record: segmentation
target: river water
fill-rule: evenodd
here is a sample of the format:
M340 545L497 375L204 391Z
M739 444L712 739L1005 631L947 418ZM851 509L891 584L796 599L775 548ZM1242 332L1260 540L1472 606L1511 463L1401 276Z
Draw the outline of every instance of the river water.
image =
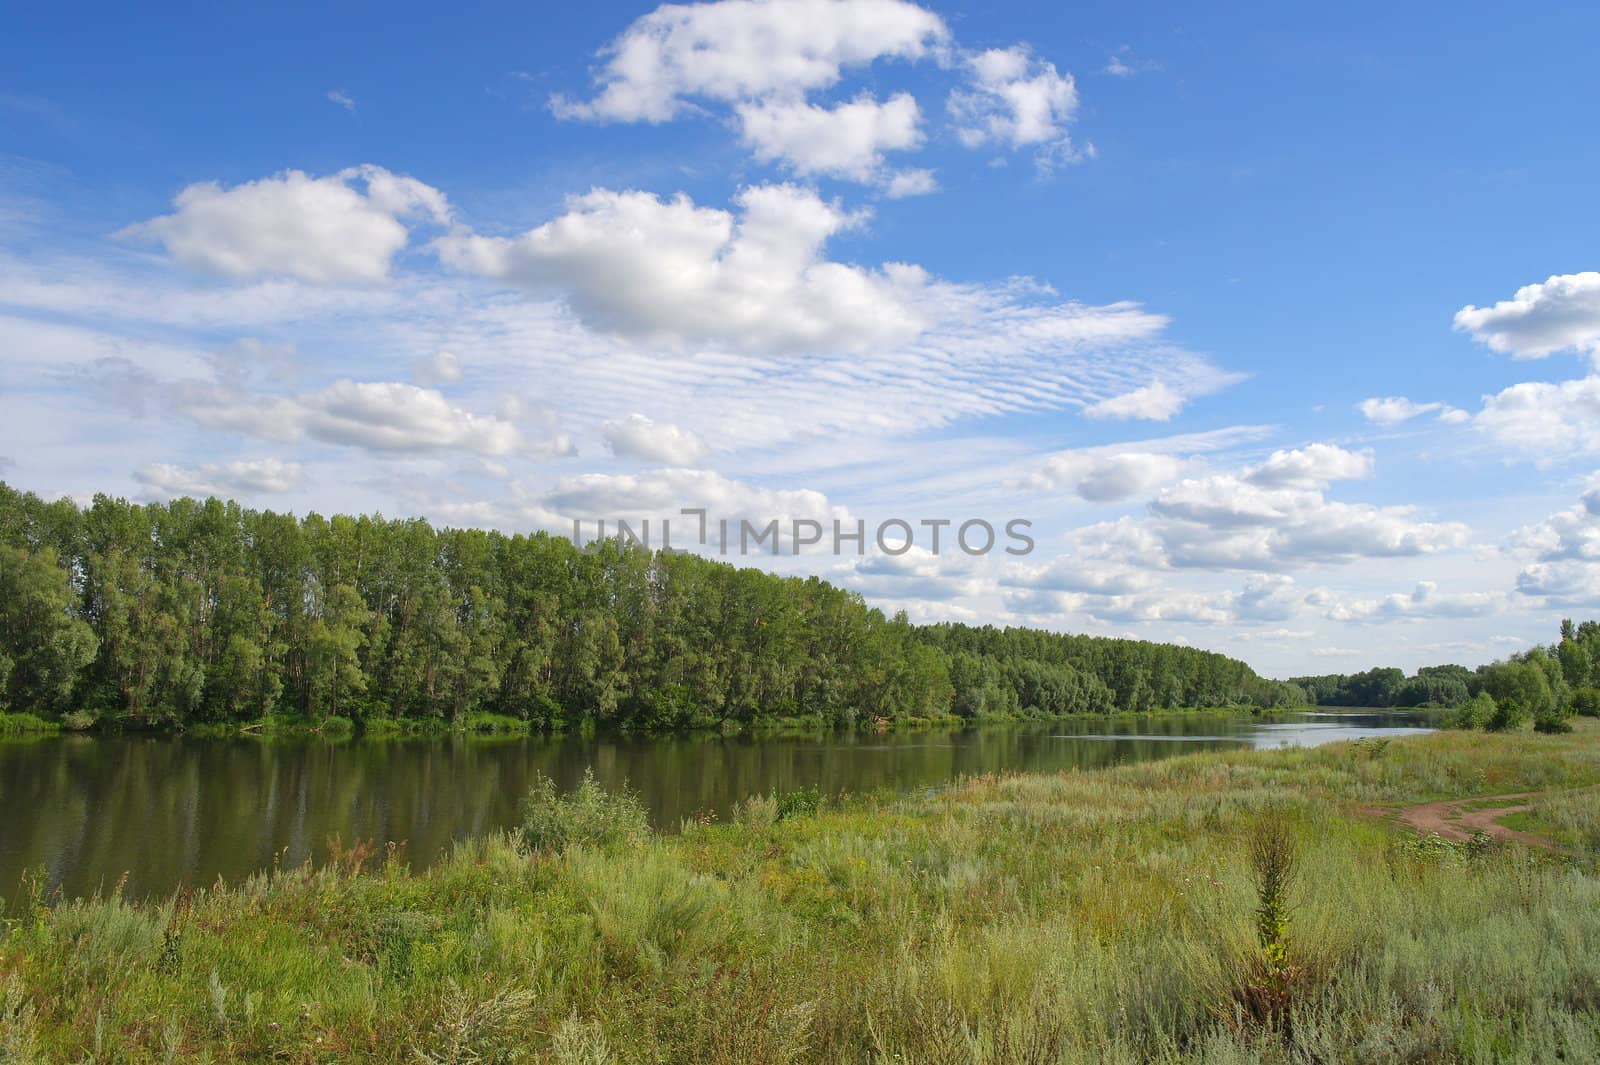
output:
M570 788L589 768L608 787L626 783L642 796L657 827L673 831L687 816L722 815L747 796L816 786L828 794L931 788L963 775L1003 771L1048 771L1142 761L1207 749L1261 748L1427 731L1425 715L1392 711L1282 713L1267 720L1216 715L1092 718L936 732L800 737L546 737L359 740L60 736L0 742L0 898L17 899L23 874L41 871L48 886L74 896L110 887L125 875L128 893L146 896L243 876L279 861L291 864L323 856L332 836L345 841L403 841L414 868L433 862L456 840L516 824L518 802L539 772Z

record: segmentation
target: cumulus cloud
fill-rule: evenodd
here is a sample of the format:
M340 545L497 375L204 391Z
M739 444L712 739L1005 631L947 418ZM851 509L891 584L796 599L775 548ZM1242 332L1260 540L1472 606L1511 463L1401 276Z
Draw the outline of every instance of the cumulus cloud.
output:
M441 350L416 362L413 366L413 375L418 382L425 385L459 383L463 378L464 374L458 357L450 351Z
M1557 383L1527 382L1516 384L1484 399L1483 406L1474 419L1474 427L1502 445L1543 460L1600 452L1600 375Z
M1374 457L1370 450L1354 452L1330 444L1314 443L1301 449L1275 451L1263 464L1247 472L1244 479L1252 484L1269 488L1298 488L1319 487L1338 480L1363 479L1371 476L1374 470Z
M1257 624L1284 620L1298 613L1305 598L1289 576L1251 575L1240 590L1196 591L1163 587L1146 578L1134 580L1129 576L1106 582L1086 582L1076 585L1071 581L1045 579L1031 583L1018 581L1019 589L1006 593L1007 606L1025 617L1040 621L1086 616L1108 623L1126 624L1171 623L1216 624Z
M692 466L699 462L709 451L700 435L676 425L656 422L636 412L623 419L602 423L602 434L609 448L615 455L676 466Z
M827 107L796 100L770 100L740 105L737 110L744 141L762 162L780 162L796 174L830 176L868 183L882 178L886 151L912 149L922 144L919 107L909 93L898 93L882 103L865 94L849 102ZM909 180L897 174L903 196Z
M1377 622L1410 619L1478 617L1494 613L1504 605L1504 597L1495 593L1481 592L1450 594L1441 593L1435 581L1419 581L1409 594L1393 594L1378 598L1350 597L1319 589L1306 598L1307 603L1321 610L1329 620L1348 622Z
M1421 522L1412 507L1346 503L1327 500L1319 489L1265 488L1230 475L1183 481L1157 496L1150 509L1160 519L1155 528L1165 562L1171 566L1264 569L1278 569L1298 563L1344 563L1366 558L1401 557L1430 554L1465 545L1469 533L1462 524Z
M1122 500L1145 493L1178 477L1187 464L1176 455L1141 451L1096 448L1062 453L1050 457L1039 471L1028 479L1029 487L1048 489L1065 487L1088 502L1102 503Z
M1009 147L1048 146L1060 155L1071 156L1071 142L1065 129L1075 115L1079 101L1072 75L1059 73L1052 63L1035 58L1024 45L1003 49L990 49L967 58L966 63L970 78L968 86L952 93L947 104L958 125L958 137L966 146L975 148L993 144Z
M1576 504L1513 533L1508 542L1511 552L1528 560L1516 578L1516 589L1522 595L1544 599L1549 606L1578 607L1588 608L1600 602L1600 487L1591 487Z
M1135 419L1167 421L1181 411L1186 401L1182 394L1164 382L1156 382L1119 395L1101 400L1085 407L1082 412L1085 416L1096 419L1122 420Z
M936 175L932 169L922 168L914 168L895 172L888 179L884 187L884 195L891 199L898 199L930 194L937 191L939 187Z
M305 436L325 442L362 448L374 452L418 452L438 450L461 450L487 455L507 455L522 449L523 437L515 426L493 415L475 414L452 404L437 391L402 382L361 382L341 380L318 392L280 397L250 397L193 389L179 402L193 420L207 427L232 430L268 439L293 440Z
M1541 358L1560 351L1574 351L1600 357L1600 272L1587 272L1551 276L1546 281L1521 287L1512 298L1484 308L1468 305L1455 314L1454 329L1468 333L1493 350L1520 359Z
M386 280L393 258L405 247L409 236L407 221L419 218L443 225L451 212L443 193L417 180L368 164L317 179L297 170L227 188L213 181L188 185L174 199L175 212L124 228L116 236L159 243L183 266L232 278L279 276L314 283L368 283Z
M278 493L290 491L303 483L303 468L299 463L267 458L255 460L238 460L194 466L184 466L162 463L147 464L134 472L135 479L159 498L216 496L226 498L257 493Z
M1362 559L1427 555L1464 546L1469 531L1460 523L1422 521L1414 507L1348 503L1326 499L1325 488L1330 481L1367 476L1371 471L1371 456L1327 445L1312 445L1305 448L1274 453L1265 463L1233 473L1184 478L1160 491L1150 503L1148 517L1127 517L1078 529L1071 537L1074 554L1105 563L1156 569L1232 569L1279 571L1306 564L1342 564Z
M915 337L924 325L909 299L927 279L920 270L892 263L877 271L824 259L824 242L863 220L810 190L789 185L747 187L736 196L740 214L696 205L685 195L664 201L648 193L597 190L569 201L567 213L514 239L455 234L437 242L442 258L452 266L544 292L562 292L583 321L592 328L643 340L681 344L707 343L763 352L855 351L903 343Z
M637 532L649 521L655 547L662 545L663 521L670 523L671 546L684 549L719 548L726 532L728 549L756 555L789 551L793 519L819 521L831 536L833 519L848 522L848 511L832 504L822 492L806 489L767 488L704 469L663 468L627 474L591 473L561 478L552 490L526 503L520 513L541 526L570 536L574 521L580 522L580 536L593 539L599 521L606 521L608 533L615 535L617 520L626 521ZM777 519L778 537L764 536L767 524ZM683 510L704 510L704 528L697 514L683 514ZM750 522L751 532L744 531L743 522Z
M660 122L675 118L692 99L731 103L775 96L793 98L837 84L844 70L884 58L917 59L941 47L949 33L939 16L905 0L721 0L712 3L666 4L636 20L600 54L606 59L597 76L599 92L587 102L554 97L551 104L558 116L601 121Z
M1068 450L1049 455L1015 484L1019 490L1047 492L1066 489L1091 502L1112 502L1142 495L1194 471L1201 464L1197 456L1254 442L1273 430L1268 426L1245 425L1198 433L1175 435L1119 444Z
M961 600L971 600L988 590L991 584L978 572L979 563L972 557L958 551L935 554L927 548L914 545L902 554L894 555L876 552L865 558L847 560L834 576L841 584L867 595L896 601L917 600L945 603ZM898 545L900 540L890 540L891 545Z
M1128 566L1109 565L1068 555L1039 566L1017 566L1000 582L1009 587L1022 588L1039 591L1101 596L1128 596L1150 591L1158 585L1154 577L1147 571Z
M1370 421L1378 425L1387 427L1399 424L1424 414L1438 411L1438 419L1448 424L1458 424L1470 420L1470 415L1441 402L1418 403L1404 397L1375 397L1363 400L1357 406L1361 413Z
M636 20L602 52L593 97L580 101L557 93L550 101L558 117L581 120L660 123L710 107L725 107L746 144L761 161L781 164L796 174L826 176L883 186L892 197L932 191L926 171L888 172L883 153L910 150L923 144L917 100L903 90L882 101L866 93L847 101L820 102L811 98L835 86L847 73L883 60L916 61L930 57L963 80L947 101L960 140L970 147L1039 148L1042 164L1074 157L1066 129L1077 109L1077 93L1072 77L1032 55L1025 45L962 55L953 45L948 28L936 14L904 0L719 0L709 3L664 5Z

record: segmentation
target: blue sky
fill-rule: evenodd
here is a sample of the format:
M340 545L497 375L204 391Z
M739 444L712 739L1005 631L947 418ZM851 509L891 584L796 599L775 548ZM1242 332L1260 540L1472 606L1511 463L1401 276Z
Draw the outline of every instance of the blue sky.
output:
M1558 618L1600 609L1600 287L1594 48L1600 17L1591 6L1373 5L1318 11L1273 6L917 5L901 0L725 0L695 5L278 7L268 17L234 8L8 13L0 51L0 476L39 493L152 499L212 491L271 509L372 510L520 531L702 507L736 520L1030 519L1038 548L1026 558L930 551L747 558L789 572L817 572L911 615L1175 639L1232 652L1275 674L1489 659L1552 636Z

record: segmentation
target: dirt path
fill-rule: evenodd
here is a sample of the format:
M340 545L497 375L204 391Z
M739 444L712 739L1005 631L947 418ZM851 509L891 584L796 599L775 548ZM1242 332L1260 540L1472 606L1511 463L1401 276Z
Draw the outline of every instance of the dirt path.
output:
M1515 802L1543 797L1547 792L1524 792L1504 795L1447 800L1406 807L1394 812L1400 820L1422 834L1436 834L1450 840L1467 841L1480 831L1497 840L1514 841L1552 851L1559 850L1558 846L1546 837L1509 828L1498 823L1501 818L1533 809L1533 802ZM1473 808L1485 802L1499 804L1481 808Z

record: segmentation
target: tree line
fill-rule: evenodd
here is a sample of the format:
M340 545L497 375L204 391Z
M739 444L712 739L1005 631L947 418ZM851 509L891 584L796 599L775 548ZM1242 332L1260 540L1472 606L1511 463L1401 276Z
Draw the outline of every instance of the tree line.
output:
M1261 678L1236 658L1180 646L965 625L917 626L869 607L861 596L814 577L789 577L605 541L584 550L562 537L431 527L426 521L263 512L213 498L142 505L100 495L86 508L66 499L48 501L0 483L0 711L31 713L75 726L177 727L252 722L278 717L366 724L395 720L459 724L491 714L543 729L595 723L639 729L692 728L801 717L835 727L881 719L1024 716L1162 708L1299 705L1301 689Z
M1564 731L1563 720L1573 713L1600 716L1600 621L1561 621L1559 640L1550 646L1538 645L1506 659L1471 669L1454 663L1422 668L1409 677L1397 667L1377 668L1358 673L1300 677L1291 679L1316 705L1378 707L1445 707L1463 710L1458 722L1469 727L1510 728L1530 718L1545 731Z

